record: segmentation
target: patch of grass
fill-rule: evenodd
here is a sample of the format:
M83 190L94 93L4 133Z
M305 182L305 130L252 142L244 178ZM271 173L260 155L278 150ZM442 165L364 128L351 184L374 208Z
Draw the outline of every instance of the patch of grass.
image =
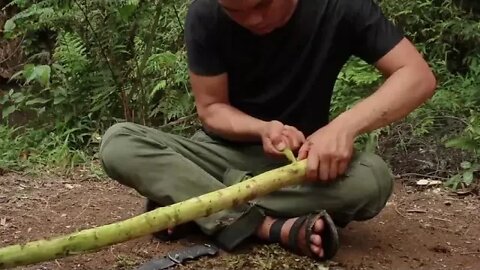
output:
M112 268L117 270L126 269L124 270L129 269L135 268L138 264L138 260L125 255L119 255L118 257L117 255L115 266Z
M29 128L10 127L6 125L0 125L0 166L3 170L24 171L33 172L46 168L68 172L78 165L82 164L86 164L94 159L91 154L81 150L72 150L69 144L68 136L44 129L40 128L35 129Z
M283 269L296 269L300 270L307 269L318 270L337 269L338 264L331 262L321 263L305 257L296 255L292 253L288 252L277 244L273 244L271 245L265 245L255 246L248 250L240 254L232 254L210 258L206 257L194 262L188 263L178 269L183 270L192 269L223 269L227 270L248 269L270 270Z

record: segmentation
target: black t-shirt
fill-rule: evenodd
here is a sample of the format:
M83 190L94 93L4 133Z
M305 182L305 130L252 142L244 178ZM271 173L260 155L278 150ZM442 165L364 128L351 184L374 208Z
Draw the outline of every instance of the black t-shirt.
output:
M397 44L403 37L402 31L395 26L384 16L378 5L371 0L299 0L294 14L286 25L266 35L260 36L252 33L231 20L216 0L194 0L187 14L185 34L189 67L192 72L201 75L218 75L227 72L229 84L229 96L231 105L248 114L263 120L277 120L296 127L307 136L328 123L331 98L335 82L339 72L349 58L354 54L369 63L376 62Z

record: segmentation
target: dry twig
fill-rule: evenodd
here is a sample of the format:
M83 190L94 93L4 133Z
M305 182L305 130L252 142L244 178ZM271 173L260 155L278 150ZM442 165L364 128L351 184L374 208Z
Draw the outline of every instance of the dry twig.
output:
M440 218L434 217L433 219L435 220L447 222L453 222L451 220L447 219Z
M408 213L427 213L427 210L419 209L410 209L405 211Z

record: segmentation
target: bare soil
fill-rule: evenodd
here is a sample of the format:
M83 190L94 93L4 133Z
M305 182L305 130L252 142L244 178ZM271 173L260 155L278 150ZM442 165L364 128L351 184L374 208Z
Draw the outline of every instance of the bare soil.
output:
M383 212L371 221L353 223L341 231L342 248L331 264L329 269L480 269L480 198L472 193L451 193L439 187L431 187L419 189L407 181L398 178L394 194ZM0 177L0 247L54 236L126 219L142 212L144 208L144 199L135 192L112 181L104 180L93 181L86 176L67 179L56 176L27 176L14 173L8 173ZM142 263L152 258L160 257L171 251L201 240L207 240L202 236L170 243L161 243L147 236L135 240L109 247L95 253L74 256L18 269L135 269ZM233 254L221 252L219 256L211 258L206 257L186 264L179 269L323 269L320 264L306 258L290 254L276 245L266 245L253 241L246 244Z

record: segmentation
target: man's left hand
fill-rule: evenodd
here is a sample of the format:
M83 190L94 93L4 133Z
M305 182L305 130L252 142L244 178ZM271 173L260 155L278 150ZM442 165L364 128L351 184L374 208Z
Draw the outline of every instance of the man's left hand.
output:
M305 142L299 150L298 159L301 160L307 158L307 180L319 180L326 181L333 180L344 174L349 164L353 154L354 142L356 134L344 126L333 122L328 125L320 129L308 137Z

